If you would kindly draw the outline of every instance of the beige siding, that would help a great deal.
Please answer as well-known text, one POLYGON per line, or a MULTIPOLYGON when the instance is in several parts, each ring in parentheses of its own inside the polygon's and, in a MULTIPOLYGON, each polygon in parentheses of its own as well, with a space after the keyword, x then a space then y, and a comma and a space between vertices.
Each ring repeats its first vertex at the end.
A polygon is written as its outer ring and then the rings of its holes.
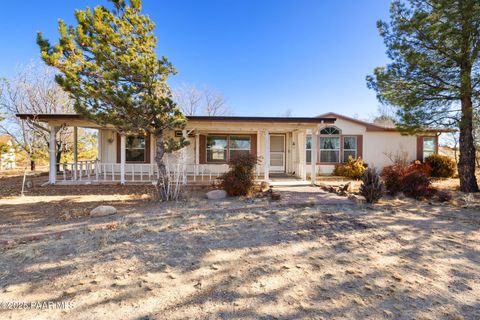
POLYGON ((416 136, 403 136, 397 132, 368 132, 364 135, 363 144, 363 153, 365 162, 381 170, 384 166, 392 164, 392 163, 389 157, 394 157, 398 155, 404 154, 407 161, 414 161, 416 158, 416 136))

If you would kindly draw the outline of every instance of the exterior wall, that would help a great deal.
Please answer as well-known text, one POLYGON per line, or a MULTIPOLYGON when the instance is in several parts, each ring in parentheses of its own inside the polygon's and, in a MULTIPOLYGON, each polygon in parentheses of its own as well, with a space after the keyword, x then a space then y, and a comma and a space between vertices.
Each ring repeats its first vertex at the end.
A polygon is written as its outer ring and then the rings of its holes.
POLYGON ((15 152, 13 148, 13 145, 11 141, 9 141, 5 144, 11 148, 8 152, 0 154, 0 170, 9 169, 15 168, 16 166, 15 160, 16 162, 15 152))
POLYGON ((116 157, 117 135, 115 131, 106 129, 101 129, 101 134, 99 135, 101 139, 101 144, 102 150, 99 150, 99 155, 102 163, 116 163, 117 161, 116 157))
POLYGON ((409 162, 417 159, 417 140, 416 136, 403 136, 397 132, 367 132, 364 137, 363 142, 363 153, 365 162, 374 167, 380 170, 385 166, 393 164, 389 157, 394 157, 403 154, 409 162))
MULTIPOLYGON (((310 175, 310 165, 304 166, 305 162, 305 133, 312 133, 311 126, 288 125, 251 123, 200 124, 190 123, 187 129, 201 134, 218 133, 257 134, 257 154, 261 162, 257 169, 259 174, 263 174, 263 160, 265 156, 265 135, 264 130, 268 129, 270 133, 286 133, 286 173, 294 173, 298 176, 310 175)), ((368 164, 381 170, 384 166, 392 164, 386 154, 394 155, 400 152, 405 152, 408 162, 416 159, 417 145, 415 136, 403 136, 396 132, 378 132, 366 131, 365 126, 338 118, 334 125, 341 130, 341 135, 363 135, 363 158, 368 164)), ((116 151, 117 145, 117 135, 114 130, 102 129, 101 142, 102 149, 99 153, 103 163, 117 163, 116 151)), ((193 166, 196 160, 196 140, 194 136, 188 138, 189 144, 186 148, 187 160, 189 171, 193 171, 193 166)), ((202 164, 202 169, 207 173, 217 174, 223 172, 227 169, 227 164, 202 164)), ((317 174, 326 175, 333 173, 334 165, 317 164, 316 168, 317 174)), ((155 165, 155 140, 153 136, 151 140, 150 165, 155 165)), ((167 132, 166 137, 170 137, 174 135, 173 131, 167 132)), ((119 165, 115 167, 120 169, 119 165)))

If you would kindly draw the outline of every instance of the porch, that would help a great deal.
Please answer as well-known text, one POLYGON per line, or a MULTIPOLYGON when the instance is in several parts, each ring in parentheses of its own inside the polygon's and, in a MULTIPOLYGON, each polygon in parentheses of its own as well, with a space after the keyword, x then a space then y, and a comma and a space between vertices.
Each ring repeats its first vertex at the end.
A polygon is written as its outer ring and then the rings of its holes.
MULTIPOLYGON (((115 184, 122 183, 121 169, 120 164, 114 163, 102 163, 98 160, 88 160, 75 162, 58 164, 60 169, 57 173, 56 178, 56 184, 63 185, 102 184, 115 184)), ((216 171, 212 171, 207 165, 188 164, 185 169, 185 173, 177 177, 182 184, 197 185, 211 185, 218 182, 218 178, 227 170, 218 166, 216 171)), ((156 164, 125 164, 125 174, 123 184, 127 184, 156 183, 159 177, 156 164)), ((303 179, 291 174, 281 173, 271 173, 268 180, 272 186, 303 186, 310 185, 311 181, 303 179)), ((255 171, 255 177, 258 182, 265 181, 264 176, 261 172, 260 165, 258 165, 255 171)), ((174 168, 168 167, 167 171, 179 171, 179 168, 174 168)))
MULTIPOLYGON (((190 116, 186 128, 181 131, 166 131, 166 138, 178 138, 183 137, 189 142, 188 146, 177 152, 164 157, 166 168, 172 182, 184 184, 210 184, 228 170, 228 161, 237 153, 248 152, 257 156, 261 160, 255 169, 255 175, 258 181, 267 181, 277 183, 286 183, 306 184, 307 177, 311 177, 309 183, 314 185, 317 174, 320 170, 318 160, 318 139, 311 139, 311 145, 308 151, 310 156, 307 163, 307 151, 306 144, 308 134, 317 137, 321 129, 334 123, 336 118, 226 117, 212 117, 190 116), (275 177, 275 174, 284 174, 283 178, 275 177)), ((119 133, 111 126, 101 126, 78 115, 17 115, 23 119, 34 118, 38 121, 46 122, 50 125, 49 158, 49 184, 123 183, 151 183, 158 180, 158 172, 155 162, 155 138, 150 135, 132 135, 119 133), (98 129, 98 159, 79 161, 77 149, 78 141, 77 127, 98 129), (59 127, 73 127, 73 162, 59 163, 56 158, 56 136, 59 127)))

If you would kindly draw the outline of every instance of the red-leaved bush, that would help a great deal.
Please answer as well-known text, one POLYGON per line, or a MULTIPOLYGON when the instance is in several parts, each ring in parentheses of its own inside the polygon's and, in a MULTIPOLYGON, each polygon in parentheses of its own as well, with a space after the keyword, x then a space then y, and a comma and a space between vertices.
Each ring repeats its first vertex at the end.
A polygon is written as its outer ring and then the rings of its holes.
POLYGON ((385 166, 382 171, 381 176, 385 185, 385 187, 388 193, 393 196, 400 192, 402 192, 403 188, 403 178, 406 173, 406 166, 399 164, 393 164, 395 165, 385 166))
POLYGON ((431 182, 427 174, 421 171, 412 171, 402 178, 403 192, 407 197, 418 199, 422 199, 429 198, 433 195, 433 190, 431 187, 431 182))
POLYGON ((226 191, 229 196, 237 196, 248 195, 252 190, 254 186, 254 178, 255 180, 254 172, 255 166, 258 162, 258 158, 253 155, 244 153, 246 154, 238 154, 229 161, 230 170, 220 177, 221 183, 220 185, 222 189, 226 191))
POLYGON ((388 193, 391 195, 395 195, 400 192, 403 192, 406 196, 418 199, 431 197, 432 193, 431 183, 429 177, 432 168, 427 164, 424 164, 419 161, 415 161, 409 165, 397 164, 384 167, 381 174, 383 180, 388 193))

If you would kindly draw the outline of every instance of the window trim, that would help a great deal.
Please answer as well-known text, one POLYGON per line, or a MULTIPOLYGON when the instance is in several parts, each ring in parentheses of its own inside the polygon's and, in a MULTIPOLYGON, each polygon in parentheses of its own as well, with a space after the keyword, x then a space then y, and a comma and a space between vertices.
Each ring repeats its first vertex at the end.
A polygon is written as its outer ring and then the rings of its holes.
POLYGON ((341 143, 342 143, 341 135, 335 135, 320 135, 319 138, 319 163, 322 164, 337 164, 341 163, 342 159, 341 158, 342 155, 341 154, 342 147, 341 143), (337 138, 339 141, 339 148, 337 149, 322 149, 321 140, 321 138, 337 138), (322 162, 321 157, 322 151, 338 151, 338 161, 336 162, 330 162, 332 161, 326 162, 322 162))
POLYGON ((310 148, 307 148, 307 142, 309 137, 310 139, 311 141, 312 139, 313 135, 312 134, 308 134, 306 135, 305 146, 305 162, 311 164, 312 148, 311 149, 312 144, 312 140, 310 143, 310 148), (308 159, 307 155, 307 151, 310 151, 310 161, 306 160, 308 159))
POLYGON ((206 140, 205 151, 205 158, 207 163, 217 164, 220 163, 224 163, 228 162, 228 157, 229 157, 228 153, 229 147, 229 139, 228 135, 221 135, 223 134, 216 135, 212 135, 214 134, 207 136, 206 140), (226 153, 225 160, 208 160, 208 151, 211 150, 211 146, 209 150, 208 143, 208 139, 209 137, 218 138, 222 138, 224 137, 226 141, 226 149, 225 147, 226 153))
POLYGON ((248 151, 251 155, 252 151, 252 135, 246 134, 207 134, 205 140, 205 163, 208 164, 227 164, 230 160, 230 150, 238 150, 245 151, 248 149, 244 149, 230 148, 230 141, 231 137, 248 137, 250 145, 250 147, 248 151), (226 137, 227 141, 226 152, 226 160, 224 161, 209 161, 208 158, 208 138, 211 137, 226 137))
POLYGON ((354 159, 357 159, 358 157, 358 136, 352 135, 345 135, 343 136, 342 137, 342 147, 341 145, 342 153, 342 163, 346 163, 348 161, 348 157, 346 160, 345 157, 345 151, 354 151, 355 153, 354 159), (345 149, 345 138, 354 138, 355 140, 355 149, 345 149))
MULTIPOLYGON (((143 136, 145 139, 145 145, 144 160, 142 161, 125 161, 126 164, 147 164, 151 162, 151 135, 149 134, 128 134, 130 135, 126 135, 126 139, 129 136, 143 136)), ((118 132, 116 138, 117 162, 119 165, 121 162, 121 136, 118 132)), ((126 149, 125 152, 126 154, 126 149)))
POLYGON ((429 155, 438 153, 438 145, 437 147, 438 141, 438 137, 436 136, 423 136, 421 142, 422 140, 422 162, 425 162, 425 160, 429 155), (425 154, 425 139, 433 139, 433 149, 430 154, 426 157, 425 154))

